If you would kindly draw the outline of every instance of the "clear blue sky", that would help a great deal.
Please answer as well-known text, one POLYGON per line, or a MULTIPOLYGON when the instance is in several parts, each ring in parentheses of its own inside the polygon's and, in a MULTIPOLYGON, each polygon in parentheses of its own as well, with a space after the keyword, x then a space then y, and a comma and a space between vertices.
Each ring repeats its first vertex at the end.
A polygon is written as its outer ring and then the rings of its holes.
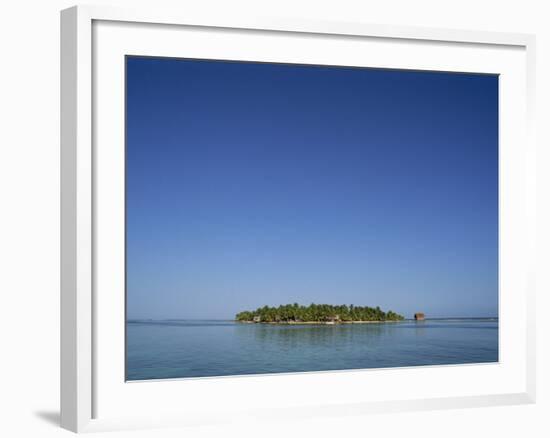
POLYGON ((273 64, 243 63, 131 57, 127 59, 127 318, 233 318, 237 311, 266 305, 323 303, 379 306, 411 317, 414 311, 423 311, 429 316, 495 316, 498 312, 498 76, 273 64))

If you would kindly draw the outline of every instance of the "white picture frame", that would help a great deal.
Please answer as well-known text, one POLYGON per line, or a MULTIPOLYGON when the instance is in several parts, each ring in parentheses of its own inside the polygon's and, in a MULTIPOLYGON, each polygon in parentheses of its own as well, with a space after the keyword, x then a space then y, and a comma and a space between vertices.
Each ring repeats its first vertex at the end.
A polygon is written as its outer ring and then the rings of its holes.
POLYGON ((76 432, 225 422, 239 418, 308 417, 314 415, 335 415, 507 404, 532 403, 535 399, 535 312, 534 306, 535 184, 535 148, 532 129, 533 118, 535 38, 531 35, 269 18, 199 16, 190 11, 135 10, 80 5, 61 12, 61 426, 76 432), (120 170, 124 120, 122 58, 127 54, 193 57, 351 65, 497 73, 501 75, 500 139, 500 361, 496 364, 286 374, 274 376, 252 376, 125 383, 120 361, 124 356, 123 268, 123 176, 120 170), (291 401, 284 397, 284 390, 298 385, 308 389, 333 387, 346 388, 326 402, 313 389, 310 396, 291 401), (273 394, 266 400, 241 396, 258 387, 273 394))

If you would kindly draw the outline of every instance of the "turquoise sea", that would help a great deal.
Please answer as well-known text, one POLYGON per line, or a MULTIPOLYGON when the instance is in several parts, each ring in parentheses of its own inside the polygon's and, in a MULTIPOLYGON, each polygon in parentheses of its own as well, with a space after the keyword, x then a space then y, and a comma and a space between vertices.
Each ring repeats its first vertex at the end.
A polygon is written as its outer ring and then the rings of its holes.
POLYGON ((405 321, 394 323, 323 325, 286 325, 244 324, 231 321, 208 320, 133 320, 126 323, 127 351, 127 380, 137 380, 314 371, 455 364, 498 362, 498 318, 479 318, 475 319, 457 318, 452 319, 429 319, 421 322, 405 321))

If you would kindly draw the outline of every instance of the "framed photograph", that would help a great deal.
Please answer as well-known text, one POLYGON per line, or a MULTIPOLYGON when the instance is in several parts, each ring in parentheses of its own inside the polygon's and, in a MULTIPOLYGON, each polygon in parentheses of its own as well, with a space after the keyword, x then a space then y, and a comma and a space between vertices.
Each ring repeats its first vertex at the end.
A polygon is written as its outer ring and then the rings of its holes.
POLYGON ((329 22, 208 16, 76 6, 61 12, 62 129, 61 424, 70 431, 85 431, 213 423, 247 418, 302 417, 534 402, 535 397, 533 272, 535 164, 532 134, 534 37, 526 35, 329 22))

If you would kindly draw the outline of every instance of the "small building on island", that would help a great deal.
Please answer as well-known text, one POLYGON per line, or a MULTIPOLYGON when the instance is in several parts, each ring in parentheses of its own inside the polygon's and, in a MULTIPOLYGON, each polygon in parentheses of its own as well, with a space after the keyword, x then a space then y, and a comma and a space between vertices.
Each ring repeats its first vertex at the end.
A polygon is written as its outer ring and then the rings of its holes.
POLYGON ((417 321, 421 321, 425 320, 425 314, 421 312, 418 312, 414 314, 414 319, 417 321))
POLYGON ((253 318, 253 322, 256 323, 262 322, 261 321, 261 317, 259 316, 254 316, 253 318))
POLYGON ((340 317, 339 315, 335 315, 333 316, 328 316, 324 318, 326 324, 332 324, 339 323, 340 321, 340 317))

